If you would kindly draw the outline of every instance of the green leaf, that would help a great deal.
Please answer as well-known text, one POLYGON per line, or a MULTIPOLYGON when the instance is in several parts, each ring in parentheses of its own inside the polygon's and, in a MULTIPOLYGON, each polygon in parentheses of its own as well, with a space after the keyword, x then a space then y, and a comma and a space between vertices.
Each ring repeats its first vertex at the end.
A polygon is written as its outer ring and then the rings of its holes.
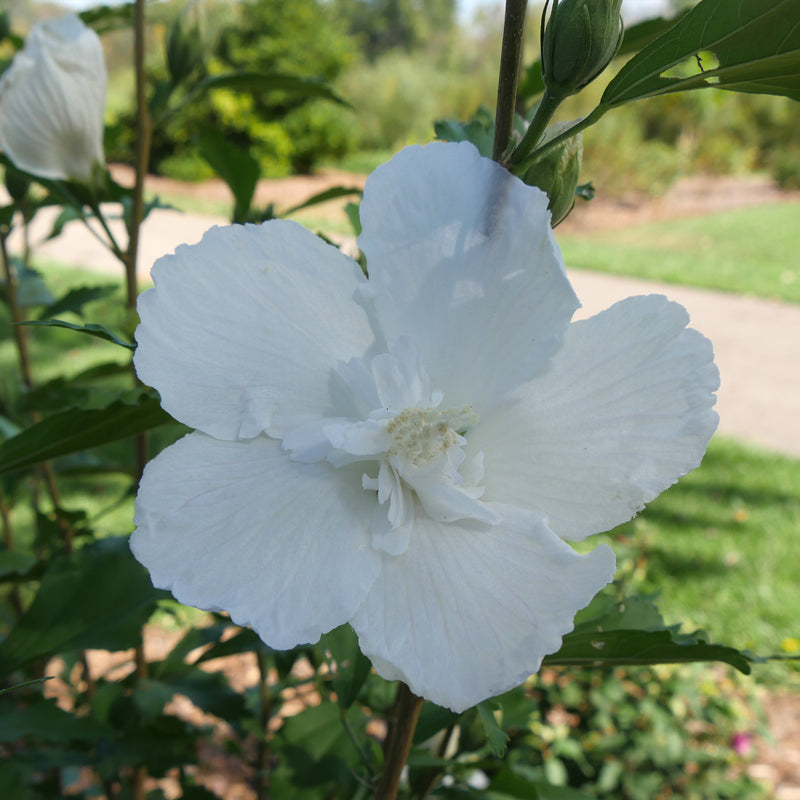
POLYGON ((349 105, 336 94, 327 82, 321 79, 301 77, 280 73, 252 72, 238 72, 234 73, 206 77, 197 87, 197 91, 206 91, 223 88, 247 92, 282 91, 297 97, 315 98, 324 98, 343 105, 349 105))
POLYGON ((81 741, 93 743, 112 735, 112 731, 106 726, 91 717, 80 717, 59 708, 53 700, 35 703, 24 708, 7 711, 0 715, 0 742, 11 742, 29 737, 50 742, 64 742, 81 741))
POLYGON ((636 597, 617 602, 602 594, 581 614, 573 632, 564 636, 562 646, 558 652, 545 657, 543 664, 554 666, 583 666, 600 667, 717 661, 729 664, 745 674, 750 674, 750 662, 762 660, 728 646, 708 643, 702 631, 686 634, 680 633, 677 626, 668 628, 649 597, 636 597))
POLYGON ((133 557, 129 550, 127 537, 113 537, 86 546, 68 555, 54 559, 43 576, 38 590, 31 604, 0 645, 0 674, 7 674, 34 660, 44 658, 61 651, 91 648, 118 650, 133 647, 139 640, 141 628, 152 612, 158 599, 167 596, 165 592, 154 589, 146 571, 133 557))
POLYGON ((360 651, 357 637, 350 625, 345 624, 326 634, 321 641, 322 648, 329 651, 333 665, 333 687, 337 695, 337 701, 339 706, 344 709, 349 708, 355 701, 371 670, 371 663, 360 651))
POLYGON ((486 700, 476 706, 480 721, 492 750, 497 757, 502 757, 505 751, 510 737, 502 728, 495 718, 494 711, 500 708, 499 704, 495 701, 491 700, 486 700))
POLYGON ((16 578, 24 576, 37 564, 37 558, 30 554, 15 550, 0 550, 0 578, 14 577, 16 578))
POLYGON ((259 162, 246 150, 234 145, 219 131, 212 129, 203 132, 199 139, 199 150, 200 154, 229 187, 234 197, 235 203, 232 222, 241 224, 247 221, 254 194, 260 175, 259 162))
POLYGON ((39 314, 39 320, 50 319, 64 312, 71 312, 82 315, 83 306, 90 302, 106 298, 118 291, 113 285, 89 287, 85 286, 71 289, 53 303, 45 307, 39 314))
POLYGON ((229 639, 221 642, 218 642, 200 656, 197 660, 198 664, 205 661, 246 652, 252 652, 264 648, 269 649, 252 629, 244 628, 229 639))
POLYGON ((414 734, 413 742, 417 745, 423 743, 436 734, 454 724, 458 721, 460 715, 446 708, 437 705, 431 702, 426 702, 422 707, 416 728, 414 734))
POLYGON ((708 86, 736 91, 784 95, 800 101, 800 4, 795 0, 703 0, 673 27, 642 50, 626 64, 605 90, 600 105, 610 107, 646 97, 708 86), (667 77, 663 73, 694 58, 693 74, 667 77))
POLYGON ((101 409, 69 409, 46 418, 0 444, 0 474, 21 470, 51 459, 123 439, 171 422, 172 418, 161 408, 159 398, 152 391, 140 390, 125 399, 120 399, 101 409))
POLYGON ((56 327, 68 329, 102 339, 123 347, 132 351, 136 349, 136 344, 122 339, 104 326, 94 323, 83 325, 79 325, 58 319, 40 319, 34 320, 23 321, 17 324, 34 327, 56 327))
POLYGON ((325 202, 343 197, 354 195, 362 196, 363 190, 358 187, 352 187, 336 186, 314 195, 309 198, 300 204, 292 207, 282 212, 281 216, 288 216, 296 212, 313 206, 325 202))

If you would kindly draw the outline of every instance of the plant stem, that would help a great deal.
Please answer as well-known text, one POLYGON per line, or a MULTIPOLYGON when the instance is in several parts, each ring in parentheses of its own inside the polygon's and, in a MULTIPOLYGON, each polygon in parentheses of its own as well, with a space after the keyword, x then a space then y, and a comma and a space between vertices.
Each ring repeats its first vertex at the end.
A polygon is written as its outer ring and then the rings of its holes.
MULTIPOLYGON (((566 140, 574 136, 597 122, 610 108, 611 106, 599 105, 586 117, 582 119, 562 133, 550 140, 540 148, 532 153, 531 157, 527 159, 526 167, 566 140)), ((520 152, 521 147, 511 155, 511 164, 517 168, 526 160, 524 154, 520 152)))
POLYGON ((547 126, 561 102, 561 98, 555 97, 545 90, 529 127, 512 156, 512 163, 517 164, 523 161, 535 148, 542 136, 547 126))
POLYGON ((389 722, 389 727, 384 745, 384 767, 375 791, 375 800, 396 800, 401 773, 409 754, 415 729, 424 700, 413 694, 405 683, 400 682, 398 688, 396 699, 389 722))
POLYGON ((256 796, 259 800, 268 796, 267 773, 267 766, 269 751, 267 741, 268 727, 271 716, 272 706, 272 698, 268 684, 268 670, 267 655, 259 648, 256 652, 259 672, 260 712, 260 737, 257 743, 255 784, 256 796))
MULTIPOLYGON (((135 309, 138 294, 137 273, 138 246, 143 213, 144 182, 148 167, 152 128, 147 106, 144 62, 145 56, 145 0, 136 0, 134 10, 134 66, 136 85, 136 134, 135 157, 135 183, 133 193, 133 204, 129 230, 129 242, 124 262, 126 279, 126 307, 131 310, 135 309)), ((136 463, 135 483, 139 483, 147 460, 148 442, 146 434, 139 434, 135 439, 135 453, 136 463)), ((134 776, 133 789, 134 800, 145 800, 146 795, 145 784, 147 777, 147 768, 143 765, 136 768, 134 776)), ((145 657, 142 630, 142 639, 135 652, 136 674, 138 680, 146 679, 148 670, 145 657)))
POLYGON ((133 206, 129 232, 130 236, 125 263, 126 273, 127 305, 129 309, 135 308, 138 291, 136 272, 140 229, 143 215, 143 206, 144 184, 149 164, 152 125, 148 110, 146 94, 146 78, 144 66, 145 52, 145 0, 136 0, 134 12, 134 65, 136 84, 136 132, 135 155, 135 183, 133 193, 133 206))
POLYGON ((495 129, 492 159, 498 162, 502 160, 512 134, 516 102, 518 81, 521 64, 527 0, 506 0, 504 26, 498 84, 495 129))

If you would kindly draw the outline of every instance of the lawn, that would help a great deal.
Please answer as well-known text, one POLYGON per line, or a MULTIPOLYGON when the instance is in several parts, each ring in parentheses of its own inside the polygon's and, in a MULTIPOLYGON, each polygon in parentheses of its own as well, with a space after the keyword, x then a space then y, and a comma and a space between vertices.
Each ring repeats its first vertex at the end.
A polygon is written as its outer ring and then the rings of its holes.
POLYGON ((626 228, 580 234, 556 232, 566 263, 570 266, 636 277, 796 302, 800 301, 800 206, 795 203, 781 203, 727 211, 692 218, 637 225, 626 228))
POLYGON ((800 531, 800 461, 739 444, 733 440, 714 437, 702 465, 650 504, 636 519, 615 530, 612 541, 623 573, 642 591, 660 593, 658 604, 668 623, 683 623, 689 631, 698 627, 707 631, 713 640, 766 655, 780 653, 782 641, 800 637, 800 623, 797 612, 797 564, 794 556, 800 531))

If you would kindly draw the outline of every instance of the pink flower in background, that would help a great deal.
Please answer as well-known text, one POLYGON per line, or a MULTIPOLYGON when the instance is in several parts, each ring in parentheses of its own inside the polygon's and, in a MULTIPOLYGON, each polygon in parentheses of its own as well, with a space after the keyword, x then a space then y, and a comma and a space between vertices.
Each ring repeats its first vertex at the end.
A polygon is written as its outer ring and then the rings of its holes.
POLYGON ((546 194, 521 182, 467 144, 438 144, 404 149, 368 179, 361 210, 368 280, 356 263, 291 221, 211 229, 197 246, 182 246, 154 266, 155 288, 140 297, 135 364, 141 379, 159 390, 165 410, 196 430, 165 450, 146 469, 137 500, 132 549, 156 583, 189 605, 225 610, 275 648, 291 648, 348 621, 381 676, 405 681, 415 693, 458 711, 519 684, 558 648, 575 615, 614 575, 614 556, 606 544, 579 556, 568 544, 624 522, 699 462, 718 419, 712 408, 718 379, 710 342, 687 326, 687 311, 661 296, 633 297, 584 322, 569 322, 578 304, 549 225, 546 194))

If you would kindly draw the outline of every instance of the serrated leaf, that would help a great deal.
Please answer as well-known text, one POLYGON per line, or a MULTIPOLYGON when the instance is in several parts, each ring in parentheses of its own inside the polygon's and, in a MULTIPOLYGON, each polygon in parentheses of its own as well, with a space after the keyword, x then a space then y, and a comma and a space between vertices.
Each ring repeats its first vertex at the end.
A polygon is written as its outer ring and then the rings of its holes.
POLYGON ((736 91, 784 95, 800 101, 800 4, 795 0, 700 0, 702 1, 673 27, 653 41, 626 64, 605 90, 600 105, 610 107, 646 97, 708 86, 736 91), (663 73, 690 59, 698 59, 693 75, 666 77, 663 73), (718 64, 702 65, 703 53, 713 53, 718 64))
POLYGON ((161 407, 158 397, 145 389, 125 399, 119 399, 102 409, 69 409, 46 418, 0 444, 0 474, 18 471, 55 458, 129 437, 174 421, 161 407))
POLYGON ((142 625, 146 622, 160 598, 167 596, 165 592, 154 589, 146 571, 133 557, 129 550, 127 537, 115 537, 92 543, 70 554, 54 558, 43 576, 37 592, 31 604, 0 645, 0 674, 7 674, 34 660, 44 658, 61 651, 91 648, 114 650, 127 649, 138 642, 142 625))
POLYGON ((29 320, 23 321, 17 324, 32 327, 55 327, 62 328, 86 334, 112 343, 132 351, 136 349, 136 344, 122 339, 104 326, 94 323, 79 325, 59 319, 40 319, 38 320, 29 320))
POLYGON ((507 744, 510 738, 497 721, 493 712, 501 707, 496 701, 491 700, 487 700, 475 706, 482 726, 492 750, 496 756, 502 757, 505 752, 507 744))

